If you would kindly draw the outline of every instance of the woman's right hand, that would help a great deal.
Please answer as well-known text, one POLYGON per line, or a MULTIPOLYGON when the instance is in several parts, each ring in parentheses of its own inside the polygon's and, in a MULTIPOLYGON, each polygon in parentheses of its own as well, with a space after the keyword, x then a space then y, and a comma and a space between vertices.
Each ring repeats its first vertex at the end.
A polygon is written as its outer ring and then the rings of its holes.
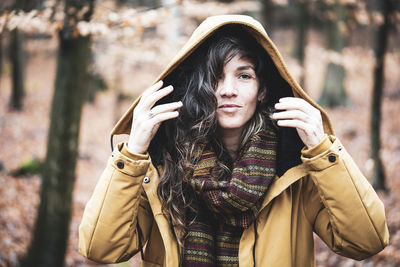
POLYGON ((128 152, 139 154, 144 154, 147 150, 151 141, 159 128, 160 124, 164 121, 178 117, 179 115, 178 109, 183 105, 181 101, 163 104, 155 106, 155 103, 172 92, 174 88, 170 85, 161 89, 163 82, 159 81, 144 91, 138 104, 134 109, 130 136, 128 143, 128 152))

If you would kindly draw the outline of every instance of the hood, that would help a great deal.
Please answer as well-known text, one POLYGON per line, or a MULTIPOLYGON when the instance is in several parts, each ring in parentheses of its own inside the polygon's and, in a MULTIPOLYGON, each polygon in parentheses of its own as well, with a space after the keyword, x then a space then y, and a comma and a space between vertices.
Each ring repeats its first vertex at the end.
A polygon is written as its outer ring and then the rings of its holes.
MULTIPOLYGON (((255 39, 266 51, 274 64, 275 68, 278 92, 275 100, 278 102, 279 98, 287 96, 293 96, 302 98, 308 102, 313 106, 320 110, 323 122, 324 131, 328 134, 335 134, 330 120, 326 112, 308 96, 290 74, 278 50, 269 37, 262 25, 250 16, 240 15, 220 15, 210 17, 201 23, 187 42, 157 78, 154 83, 160 80, 163 80, 185 60, 190 55, 209 37, 213 35, 217 30, 226 25, 237 25, 239 29, 245 30, 251 34, 255 39)), ((282 156, 278 158, 278 166, 280 161, 284 163, 277 175, 281 174, 291 167, 300 163, 300 149, 304 146, 299 138, 295 129, 291 128, 284 128, 280 133, 280 137, 278 141, 281 145, 278 152, 282 156), (286 158, 289 152, 291 158, 286 158)), ((120 119, 112 130, 111 135, 126 134, 130 134, 132 120, 133 110, 139 101, 140 97, 134 101, 134 102, 120 119)))

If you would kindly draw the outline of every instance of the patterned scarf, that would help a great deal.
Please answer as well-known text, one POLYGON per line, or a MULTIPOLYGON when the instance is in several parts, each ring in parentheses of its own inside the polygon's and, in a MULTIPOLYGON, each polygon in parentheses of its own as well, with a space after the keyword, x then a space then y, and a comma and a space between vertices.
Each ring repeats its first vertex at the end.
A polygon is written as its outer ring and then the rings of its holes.
POLYGON ((188 169, 188 174, 184 180, 191 185, 199 199, 197 213, 187 212, 186 217, 188 222, 187 229, 187 235, 184 241, 184 253, 183 266, 238 266, 238 254, 240 238, 244 230, 249 227, 256 218, 261 204, 268 187, 275 176, 276 154, 277 143, 276 134, 273 129, 267 129, 253 135, 248 143, 241 151, 238 158, 233 164, 233 168, 230 179, 226 181, 219 181, 211 175, 211 170, 216 165, 217 157, 209 144, 203 146, 203 152, 194 167, 188 169))

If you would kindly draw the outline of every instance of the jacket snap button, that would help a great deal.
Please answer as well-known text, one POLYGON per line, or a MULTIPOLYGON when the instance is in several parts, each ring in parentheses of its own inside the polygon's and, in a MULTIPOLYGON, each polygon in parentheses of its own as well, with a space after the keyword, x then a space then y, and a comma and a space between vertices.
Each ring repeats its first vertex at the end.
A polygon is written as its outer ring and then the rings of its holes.
POLYGON ((150 182, 150 178, 148 177, 144 177, 143 182, 145 183, 149 183, 150 182))
POLYGON ((117 162, 117 166, 119 169, 123 169, 124 167, 124 162, 123 161, 119 161, 117 162))
POLYGON ((328 160, 332 163, 336 161, 336 156, 332 154, 331 153, 328 157, 328 160))

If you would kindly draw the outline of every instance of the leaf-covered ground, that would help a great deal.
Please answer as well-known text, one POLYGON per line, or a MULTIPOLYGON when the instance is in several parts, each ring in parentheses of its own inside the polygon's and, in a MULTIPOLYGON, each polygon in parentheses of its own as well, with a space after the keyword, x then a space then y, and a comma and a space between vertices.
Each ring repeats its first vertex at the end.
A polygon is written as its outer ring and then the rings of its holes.
MULTIPOLYGON (((0 85, 0 160, 5 167, 0 173, 0 266, 16 266, 28 247, 39 201, 40 181, 39 175, 12 177, 11 172, 19 167, 22 162, 36 157, 44 160, 46 149, 46 142, 49 124, 49 115, 55 76, 57 41, 55 37, 50 40, 29 40, 26 47, 29 56, 27 62, 26 93, 23 112, 10 111, 8 107, 11 92, 9 63, 5 62, 0 85)), ((66 260, 66 266, 90 266, 96 264, 83 258, 77 251, 78 237, 77 230, 85 204, 89 198, 110 154, 109 134, 116 121, 133 101, 132 97, 138 94, 152 82, 187 38, 202 16, 197 17, 186 18, 181 29, 181 37, 173 40, 155 30, 148 30, 136 43, 122 45, 114 40, 97 39, 94 45, 96 66, 97 70, 104 75, 109 87, 107 91, 98 94, 94 103, 85 105, 82 116, 79 155, 76 172, 77 176, 73 198, 73 207, 69 242, 66 260), (121 100, 121 95, 128 96, 121 100)), ((400 206, 396 205, 400 200, 400 92, 398 71, 400 71, 400 52, 393 39, 386 60, 386 84, 382 107, 382 153, 387 179, 387 184, 391 191, 387 194, 379 194, 384 203, 391 237, 389 246, 379 254, 369 259, 359 262, 340 257, 333 253, 316 237, 316 260, 318 266, 400 266, 400 206)), ((372 81, 373 55, 369 46, 360 42, 352 45, 343 52, 343 63, 347 72, 346 84, 347 92, 353 104, 349 107, 328 110, 335 127, 338 136, 367 178, 370 178, 371 163, 369 159, 369 121, 372 81)), ((318 98, 323 82, 326 59, 321 32, 311 31, 309 37, 306 56, 306 90, 314 99, 318 98)), ((292 72, 297 76, 299 72, 299 68, 289 52, 293 49, 294 36, 291 30, 278 28, 274 33, 273 38, 292 72)), ((138 266, 140 260, 137 256, 127 265, 138 266)), ((115 143, 126 138, 117 136, 115 143)))

